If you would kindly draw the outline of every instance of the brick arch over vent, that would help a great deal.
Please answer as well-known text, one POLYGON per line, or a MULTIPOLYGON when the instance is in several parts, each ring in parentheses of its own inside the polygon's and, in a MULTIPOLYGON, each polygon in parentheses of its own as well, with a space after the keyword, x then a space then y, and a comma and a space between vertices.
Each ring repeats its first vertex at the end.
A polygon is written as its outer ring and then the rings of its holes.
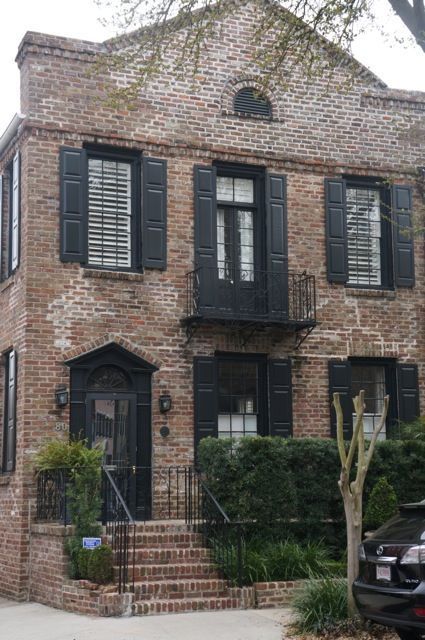
POLYGON ((250 118, 269 119, 271 118, 259 115, 238 113, 234 109, 234 98, 241 89, 249 88, 253 88, 263 95, 268 99, 271 105, 272 115, 272 120, 281 120, 283 116, 282 109, 275 96, 273 89, 265 89, 259 80, 256 76, 240 76, 229 80, 226 84, 221 95, 221 111, 223 115, 235 115, 242 118, 246 117, 250 118))
POLYGON ((123 348, 131 354, 140 358, 151 364, 154 368, 159 369, 161 368, 163 364, 161 360, 153 355, 149 352, 127 339, 115 334, 105 334, 94 340, 83 344, 68 351, 63 354, 64 358, 64 362, 68 364, 72 361, 78 358, 89 354, 109 345, 116 345, 123 348))

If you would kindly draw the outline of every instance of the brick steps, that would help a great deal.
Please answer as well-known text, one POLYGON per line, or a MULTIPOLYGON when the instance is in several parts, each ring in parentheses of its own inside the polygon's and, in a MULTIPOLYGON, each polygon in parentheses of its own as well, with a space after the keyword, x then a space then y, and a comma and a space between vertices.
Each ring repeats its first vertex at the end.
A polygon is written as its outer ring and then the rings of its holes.
POLYGON ((164 600, 166 599, 152 600, 136 601, 135 606, 135 615, 154 615, 172 613, 181 613, 195 611, 211 611, 229 609, 241 609, 240 598, 225 597, 203 597, 201 598, 189 597, 181 599, 176 599, 164 600))
POLYGON ((202 535, 194 531, 193 527, 181 521, 157 521, 136 524, 135 543, 135 570, 134 579, 135 597, 134 614, 139 615, 147 615, 196 611, 207 611, 242 608, 242 599, 237 591, 227 588, 227 582, 219 577, 218 571, 212 560, 211 550, 204 547, 202 535))
POLYGON ((135 580, 138 581, 174 579, 208 579, 219 578, 216 568, 212 563, 192 563, 162 564, 158 565, 154 564, 145 565, 139 564, 135 566, 135 580))
POLYGON ((166 580, 139 582, 135 582, 135 592, 137 600, 154 599, 169 599, 196 598, 210 598, 214 597, 219 598, 225 595, 227 585, 225 581, 220 579, 185 579, 175 578, 172 580, 166 580))

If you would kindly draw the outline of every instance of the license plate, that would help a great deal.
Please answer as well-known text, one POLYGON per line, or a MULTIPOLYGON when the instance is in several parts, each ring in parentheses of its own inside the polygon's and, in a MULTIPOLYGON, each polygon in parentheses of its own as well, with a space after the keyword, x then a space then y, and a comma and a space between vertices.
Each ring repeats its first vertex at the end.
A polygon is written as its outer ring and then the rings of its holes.
POLYGON ((377 565, 376 568, 376 576, 377 580, 381 580, 390 581, 391 579, 391 566, 389 565, 377 565))

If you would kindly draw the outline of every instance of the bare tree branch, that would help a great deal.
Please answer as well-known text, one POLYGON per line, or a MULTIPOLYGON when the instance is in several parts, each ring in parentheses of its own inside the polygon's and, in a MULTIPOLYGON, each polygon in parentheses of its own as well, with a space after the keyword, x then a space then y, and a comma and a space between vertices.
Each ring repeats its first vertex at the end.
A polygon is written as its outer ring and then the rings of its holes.
POLYGON ((425 53, 425 11, 424 0, 413 0, 413 5, 407 0, 387 0, 395 12, 415 38, 417 43, 423 50, 425 53))

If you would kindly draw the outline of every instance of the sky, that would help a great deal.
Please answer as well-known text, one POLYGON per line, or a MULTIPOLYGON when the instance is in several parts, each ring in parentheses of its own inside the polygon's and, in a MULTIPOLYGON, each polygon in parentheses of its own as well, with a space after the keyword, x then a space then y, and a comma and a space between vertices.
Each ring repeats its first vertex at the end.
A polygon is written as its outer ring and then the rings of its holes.
MULTIPOLYGON (((20 0, 17 5, 6 3, 2 8, 0 23, 0 70, 2 82, 2 89, 0 101, 0 136, 19 108, 19 74, 15 59, 19 44, 26 31, 37 31, 52 34, 96 41, 101 41, 116 34, 99 23, 100 13, 92 0, 74 0, 67 2, 60 0, 20 0)), ((409 35, 401 21, 390 13, 385 0, 373 0, 388 34, 384 37, 376 30, 360 36, 353 48, 354 55, 392 88, 425 91, 425 55, 416 44, 400 45, 395 41, 409 35)))

